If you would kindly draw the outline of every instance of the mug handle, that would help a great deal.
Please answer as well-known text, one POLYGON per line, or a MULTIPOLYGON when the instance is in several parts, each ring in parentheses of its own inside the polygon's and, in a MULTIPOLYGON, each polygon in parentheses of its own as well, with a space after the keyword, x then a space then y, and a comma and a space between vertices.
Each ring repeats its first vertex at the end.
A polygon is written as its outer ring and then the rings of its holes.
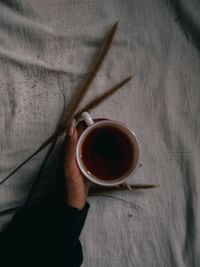
POLYGON ((94 122, 91 116, 88 112, 83 112, 81 115, 82 119, 84 120, 88 127, 94 124, 94 122))

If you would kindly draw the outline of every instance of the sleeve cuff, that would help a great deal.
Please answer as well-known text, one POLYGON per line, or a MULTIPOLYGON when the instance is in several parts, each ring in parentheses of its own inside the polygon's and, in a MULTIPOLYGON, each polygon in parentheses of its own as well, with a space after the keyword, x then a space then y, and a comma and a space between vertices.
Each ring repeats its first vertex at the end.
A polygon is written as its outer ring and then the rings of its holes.
POLYGON ((85 222, 90 205, 86 202, 86 203, 83 209, 82 210, 66 205, 64 211, 63 222, 62 224, 65 230, 65 234, 69 233, 69 236, 77 238, 79 238, 81 232, 85 222), (70 228, 70 232, 69 230, 70 228))

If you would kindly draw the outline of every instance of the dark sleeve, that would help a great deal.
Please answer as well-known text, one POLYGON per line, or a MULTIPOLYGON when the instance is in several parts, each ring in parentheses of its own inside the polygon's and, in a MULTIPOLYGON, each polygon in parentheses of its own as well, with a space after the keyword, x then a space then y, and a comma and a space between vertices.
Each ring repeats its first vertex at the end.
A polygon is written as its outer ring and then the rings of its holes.
POLYGON ((27 207, 15 215, 9 226, 0 236, 0 260, 1 266, 59 266, 65 266, 73 267, 80 266, 83 260, 81 244, 80 245, 79 237, 85 221, 89 207, 88 202, 81 211, 66 205, 50 205, 44 202, 43 204, 27 207))

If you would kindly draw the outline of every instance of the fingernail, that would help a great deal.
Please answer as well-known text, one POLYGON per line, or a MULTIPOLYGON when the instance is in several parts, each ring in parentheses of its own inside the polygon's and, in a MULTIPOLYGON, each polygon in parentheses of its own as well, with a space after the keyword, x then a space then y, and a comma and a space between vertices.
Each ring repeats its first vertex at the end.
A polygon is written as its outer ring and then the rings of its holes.
POLYGON ((67 136, 73 136, 75 124, 75 119, 72 119, 72 120, 67 131, 67 136))
POLYGON ((74 128, 71 126, 70 125, 68 132, 68 136, 73 136, 74 128))

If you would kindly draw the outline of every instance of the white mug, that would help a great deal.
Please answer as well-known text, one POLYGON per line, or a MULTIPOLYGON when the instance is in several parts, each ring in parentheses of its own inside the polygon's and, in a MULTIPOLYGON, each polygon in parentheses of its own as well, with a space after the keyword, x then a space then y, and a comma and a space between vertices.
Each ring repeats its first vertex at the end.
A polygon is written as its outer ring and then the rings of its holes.
POLYGON ((83 112, 81 116, 82 118, 85 122, 87 126, 87 127, 83 132, 79 138, 76 149, 76 159, 78 166, 80 170, 85 176, 85 177, 96 184, 104 186, 112 186, 120 184, 126 181, 130 176, 134 174, 138 166, 139 162, 139 146, 137 138, 134 132, 125 125, 119 122, 112 120, 104 119, 106 120, 101 120, 95 123, 88 112, 83 112), (108 126, 117 128, 120 131, 129 139, 129 142, 134 152, 133 160, 129 169, 122 175, 113 179, 102 179, 102 177, 98 177, 89 171, 87 167, 85 166, 82 153, 82 148, 86 139, 95 129, 108 127, 110 127, 108 126))

